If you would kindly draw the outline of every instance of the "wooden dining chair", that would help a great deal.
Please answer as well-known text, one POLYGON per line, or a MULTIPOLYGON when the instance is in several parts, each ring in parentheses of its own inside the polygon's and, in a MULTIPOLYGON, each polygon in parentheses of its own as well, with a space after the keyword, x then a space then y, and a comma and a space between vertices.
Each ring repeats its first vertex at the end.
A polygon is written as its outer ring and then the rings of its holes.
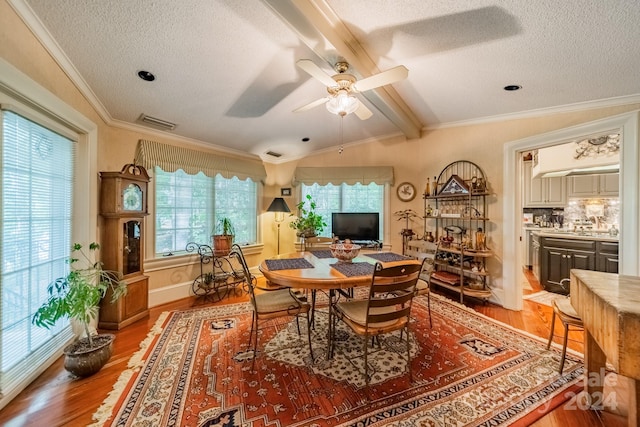
MULTIPOLYGON (((365 368, 364 372, 366 386, 370 381, 368 359, 369 339, 396 331, 406 331, 407 351, 407 362, 408 370, 411 376, 410 344, 408 327, 410 320, 411 307, 422 264, 414 261, 409 261, 401 264, 397 264, 384 268, 381 263, 376 263, 372 277, 368 298, 363 300, 354 300, 338 302, 333 306, 334 314, 333 321, 341 320, 357 334, 363 337, 364 364, 365 368)), ((333 347, 334 340, 330 343, 333 347)), ((331 330, 335 331, 335 325, 331 330)))
MULTIPOLYGON (((554 336, 555 321, 557 316, 559 318, 563 326, 564 333, 563 338, 563 344, 560 364, 559 369, 559 373, 562 374, 566 357, 567 344, 569 331, 570 326, 580 331, 584 329, 583 321, 571 304, 570 296, 559 296, 555 299, 552 302, 553 313, 550 328, 550 334, 547 345, 547 351, 550 347, 554 336)), ((560 283, 563 288, 570 283, 570 279, 562 279, 560 283)))
POLYGON ((434 242, 430 242, 425 240, 410 240, 407 244, 407 249, 406 254, 414 257, 419 260, 423 261, 423 268, 420 274, 420 277, 416 285, 416 295, 426 295, 430 327, 432 327, 432 322, 430 298, 431 277, 434 271, 435 267, 436 254, 438 250, 438 244, 434 242))
POLYGON ((234 244, 229 256, 237 259, 242 268, 248 285, 250 298, 253 310, 251 329, 249 339, 249 348, 253 345, 254 355, 253 360, 257 354, 259 322, 263 320, 267 320, 287 316, 295 316, 298 332, 300 334, 299 316, 305 315, 307 328, 307 336, 311 360, 314 361, 310 330, 310 319, 309 315, 311 307, 309 303, 301 300, 294 295, 289 288, 270 291, 256 292, 257 280, 251 273, 247 264, 240 245, 234 244))

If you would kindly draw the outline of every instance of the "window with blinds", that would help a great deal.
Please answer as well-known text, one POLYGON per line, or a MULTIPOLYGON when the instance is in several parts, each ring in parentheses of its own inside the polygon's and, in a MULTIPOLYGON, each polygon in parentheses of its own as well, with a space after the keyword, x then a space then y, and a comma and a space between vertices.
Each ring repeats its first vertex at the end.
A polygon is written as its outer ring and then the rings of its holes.
POLYGON ((35 310, 48 298, 47 287, 55 278, 66 275, 71 245, 75 142, 47 128, 12 111, 2 110, 2 143, 1 147, 2 169, 0 176, 2 210, 0 251, 1 255, 0 285, 2 308, 2 318, 0 342, 1 353, 0 358, 1 372, 0 393, 38 368, 44 358, 49 357, 59 344, 70 337, 68 322, 61 322, 50 330, 37 327, 30 322, 35 310))
POLYGON ((159 167, 155 167, 155 212, 156 217, 155 242, 157 255, 184 252, 188 242, 211 245, 211 235, 216 231, 215 226, 218 218, 229 217, 235 229, 234 243, 245 244, 256 243, 257 229, 257 184, 250 179, 241 180, 236 177, 225 178, 218 174, 213 179, 200 172, 195 175, 188 174, 180 169, 174 172, 166 172, 159 167))
POLYGON ((311 195, 317 206, 315 211, 323 217, 327 225, 321 234, 322 236, 331 237, 332 226, 331 221, 333 212, 342 212, 346 213, 353 212, 378 212, 380 215, 380 225, 379 236, 384 236, 383 230, 384 218, 384 185, 379 184, 373 183, 366 185, 358 183, 352 185, 344 183, 336 185, 332 184, 322 185, 317 184, 309 185, 302 184, 301 189, 302 195, 301 200, 305 200, 307 195, 311 195))

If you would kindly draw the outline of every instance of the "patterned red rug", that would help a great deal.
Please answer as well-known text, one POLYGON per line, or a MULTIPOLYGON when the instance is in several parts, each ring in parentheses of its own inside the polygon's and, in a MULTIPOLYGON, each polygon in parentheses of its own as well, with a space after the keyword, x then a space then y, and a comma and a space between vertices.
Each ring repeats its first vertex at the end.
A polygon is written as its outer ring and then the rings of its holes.
POLYGON ((294 320, 271 320, 259 337, 259 352, 252 369, 253 352, 247 350, 251 318, 248 303, 172 312, 162 317, 124 373, 103 405, 94 416, 97 426, 353 426, 471 426, 528 425, 552 409, 575 396, 583 370, 581 356, 570 352, 562 375, 557 374, 560 352, 556 346, 546 352, 544 340, 495 321, 448 299, 434 294, 432 298, 433 328, 429 327, 425 298, 414 300, 413 310, 411 367, 413 379, 406 373, 406 347, 397 335, 382 339, 368 359, 375 373, 368 389, 364 387, 362 341, 341 327, 337 334, 336 354, 332 360, 326 360, 326 315, 317 314, 313 342, 315 361, 311 363, 305 334, 298 336, 294 320))

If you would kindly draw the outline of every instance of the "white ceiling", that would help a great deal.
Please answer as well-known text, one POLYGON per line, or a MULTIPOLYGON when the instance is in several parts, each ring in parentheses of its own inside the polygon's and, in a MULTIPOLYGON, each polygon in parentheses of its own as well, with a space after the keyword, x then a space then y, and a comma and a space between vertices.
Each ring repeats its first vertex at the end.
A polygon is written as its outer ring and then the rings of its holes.
POLYGON ((621 104, 640 99, 640 3, 636 0, 459 0, 455 1, 403 0, 9 0, 108 123, 116 125, 139 124, 141 113, 178 124, 171 134, 261 157, 268 162, 281 162, 351 142, 393 135, 415 138, 426 128, 577 108, 576 104, 598 102, 580 106, 621 104), (332 64, 342 57, 352 65, 351 72, 360 79, 402 64, 410 70, 407 80, 357 95, 374 114, 364 122, 352 114, 345 116, 341 135, 340 119, 321 106, 302 113, 292 113, 294 109, 326 95, 324 86, 294 65, 298 59, 310 59, 333 75, 332 64), (155 82, 144 82, 136 74, 145 69, 156 75, 155 82), (522 85, 523 89, 512 93, 501 89, 508 84, 522 85), (268 150, 283 154, 279 159, 266 154, 268 150))

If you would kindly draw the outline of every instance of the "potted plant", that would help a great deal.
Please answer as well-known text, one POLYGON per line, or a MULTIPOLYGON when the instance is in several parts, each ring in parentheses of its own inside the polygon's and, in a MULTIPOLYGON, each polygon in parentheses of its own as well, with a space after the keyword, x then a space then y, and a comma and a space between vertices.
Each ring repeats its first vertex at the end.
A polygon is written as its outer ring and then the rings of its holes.
MULTIPOLYGON (((293 229, 297 230, 296 235, 304 238, 313 237, 322 231, 327 225, 321 215, 315 212, 316 204, 313 200, 311 195, 307 194, 305 199, 298 203, 297 208, 298 212, 297 219, 288 224, 293 229), (308 201, 309 206, 307 209, 306 205, 308 201)), ((293 212, 290 216, 296 216, 293 212)))
MULTIPOLYGON (((47 286, 48 298, 38 309, 31 320, 35 325, 46 328, 52 328, 60 318, 66 317, 82 326, 84 336, 78 338, 64 349, 65 359, 64 365, 67 370, 76 376, 83 377, 89 376, 99 371, 110 358, 112 350, 112 344, 115 337, 113 334, 99 334, 93 335, 89 326, 97 319, 100 301, 110 289, 112 293, 111 303, 116 301, 127 293, 126 283, 120 280, 116 272, 103 270, 101 261, 93 261, 92 257, 85 252, 81 244, 75 243, 72 248, 72 255, 68 261, 70 268, 68 275, 56 279, 47 286), (79 255, 77 259, 73 254, 79 255)), ((99 249, 99 244, 94 242, 89 245, 89 250, 92 254, 99 249)))
POLYGON ((216 231, 213 237, 214 251, 214 256, 225 256, 229 254, 234 238, 235 230, 231 220, 227 217, 222 217, 217 222, 216 227, 216 231))

